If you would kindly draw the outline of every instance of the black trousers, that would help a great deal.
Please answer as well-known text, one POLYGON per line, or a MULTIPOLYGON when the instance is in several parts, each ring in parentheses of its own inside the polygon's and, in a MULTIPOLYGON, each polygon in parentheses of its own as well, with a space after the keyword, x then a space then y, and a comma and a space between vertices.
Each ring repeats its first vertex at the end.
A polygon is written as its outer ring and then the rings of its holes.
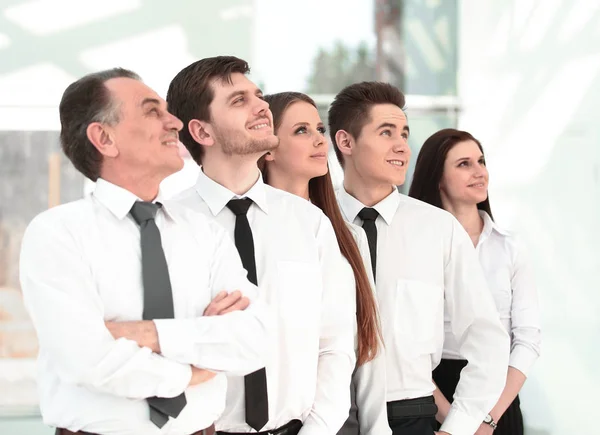
MULTIPOLYGON (((454 360, 442 359, 439 365, 433 372, 433 378, 440 390, 449 402, 452 402, 455 391, 460 378, 460 373, 467 364, 466 360, 454 360)), ((497 423, 499 427, 494 431, 494 435, 524 435, 524 430, 523 418, 520 406, 520 401, 518 395, 497 423)))
POLYGON ((433 396, 423 398, 403 400, 394 402, 388 402, 387 406, 388 414, 388 421, 394 435, 433 435, 436 423, 435 416, 437 409, 435 406, 433 396), (421 409, 414 412, 416 406, 421 409))

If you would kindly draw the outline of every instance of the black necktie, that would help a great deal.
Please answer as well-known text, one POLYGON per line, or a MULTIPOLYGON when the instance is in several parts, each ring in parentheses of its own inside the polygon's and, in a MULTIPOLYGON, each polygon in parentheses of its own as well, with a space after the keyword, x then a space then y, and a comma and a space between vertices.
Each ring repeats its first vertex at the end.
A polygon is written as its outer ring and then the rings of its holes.
MULTIPOLYGON (((257 285, 257 277, 254 245, 252 233, 247 216, 247 212, 253 201, 247 197, 243 199, 235 199, 228 202, 227 206, 236 216, 236 220, 234 234, 235 244, 241 258, 244 267, 248 272, 247 276, 249 281, 257 285)), ((266 370, 263 368, 244 377, 245 393, 245 413, 246 421, 250 427, 254 428, 258 433, 268 421, 268 400, 266 370)))
MULTIPOLYGON (((148 320, 170 318, 174 318, 173 298, 168 269, 161 241, 160 233, 155 221, 155 216, 161 205, 147 202, 136 201, 130 212, 134 219, 140 226, 142 265, 142 273, 144 292, 144 302, 143 319, 148 320)), ((157 427, 162 428, 171 416, 176 419, 187 403, 185 394, 183 393, 176 397, 170 398, 151 397, 147 399, 150 409, 150 419, 157 427)))
POLYGON ((374 208, 365 207, 360 211, 358 215, 363 221, 362 227, 367 235, 372 266, 373 275, 373 279, 375 280, 376 274, 377 252, 377 230, 375 222, 379 214, 374 208))

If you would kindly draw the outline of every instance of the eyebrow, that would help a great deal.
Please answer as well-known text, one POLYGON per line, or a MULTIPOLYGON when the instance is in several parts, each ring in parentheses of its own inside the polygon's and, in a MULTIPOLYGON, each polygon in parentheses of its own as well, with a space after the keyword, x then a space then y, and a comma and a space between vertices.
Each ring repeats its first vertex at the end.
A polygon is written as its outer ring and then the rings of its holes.
MULTIPOLYGON (((236 97, 246 95, 250 92, 246 90, 239 90, 233 92, 227 97, 227 101, 230 101, 236 97)), ((263 95, 263 93, 261 89, 257 88, 255 92, 255 95, 263 95)))
MULTIPOLYGON (((466 161, 471 159, 471 157, 463 157, 456 159, 455 162, 456 163, 463 161, 466 161)), ((477 160, 484 159, 485 159, 485 156, 483 154, 479 156, 477 160)))
MULTIPOLYGON (((396 129, 397 127, 395 124, 386 122, 378 126, 376 130, 378 130, 384 128, 389 128, 396 129)), ((410 128, 407 126, 409 125, 405 125, 402 130, 405 131, 410 134, 410 128)))
MULTIPOLYGON (((302 121, 293 125, 292 128, 297 127, 295 126, 306 125, 311 125, 308 122, 302 121)), ((318 123, 317 126, 324 126, 324 124, 322 121, 318 123)))
POLYGON ((142 101, 141 106, 143 106, 147 104, 153 104, 160 105, 161 102, 158 99, 154 98, 146 98, 142 101))

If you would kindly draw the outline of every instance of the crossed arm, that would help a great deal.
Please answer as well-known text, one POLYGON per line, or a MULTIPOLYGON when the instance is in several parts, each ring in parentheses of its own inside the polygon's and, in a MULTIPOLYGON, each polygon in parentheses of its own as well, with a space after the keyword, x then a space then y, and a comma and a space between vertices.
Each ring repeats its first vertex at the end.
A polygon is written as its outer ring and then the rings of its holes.
MULTIPOLYGON (((150 349, 157 354, 161 353, 159 337, 154 321, 147 320, 147 321, 105 322, 107 328, 115 340, 122 338, 134 341, 141 347, 145 347, 150 349)), ((213 316, 226 314, 235 311, 246 309, 249 305, 249 299, 237 290, 229 294, 225 291, 221 291, 211 302, 204 311, 203 316, 213 316)), ((189 386, 196 385, 207 381, 215 377, 216 373, 212 371, 195 367, 191 365, 192 374, 189 386)))

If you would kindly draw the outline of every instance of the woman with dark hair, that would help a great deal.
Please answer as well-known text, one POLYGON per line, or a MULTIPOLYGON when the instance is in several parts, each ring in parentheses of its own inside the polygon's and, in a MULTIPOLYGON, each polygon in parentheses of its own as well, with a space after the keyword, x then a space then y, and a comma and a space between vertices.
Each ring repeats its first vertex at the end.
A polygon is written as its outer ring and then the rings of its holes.
MULTIPOLYGON (((539 356, 541 338, 538 301, 531 265, 515 236, 499 227, 493 220, 488 193, 488 172, 482 147, 479 141, 467 132, 453 129, 444 129, 434 134, 426 140, 418 156, 409 195, 443 209, 453 214, 467 231, 475 247, 501 320, 511 338, 511 350, 506 383, 503 393, 478 430, 476 435, 491 434, 496 427, 495 434, 509 435, 523 435, 523 422, 518 395, 534 362, 539 356)), ((458 345, 452 334, 446 334, 442 361, 432 374, 439 389, 434 395, 439 409, 437 419, 442 422, 449 409, 462 370, 467 363, 458 352, 458 345)))
POLYGON ((357 366, 351 384, 352 404, 349 418, 338 434, 347 435, 380 435, 391 434, 386 415, 385 380, 385 366, 374 289, 367 238, 362 228, 345 222, 339 209, 328 168, 328 144, 325 134, 325 128, 320 118, 315 102, 305 94, 293 92, 286 92, 265 96, 273 115, 275 133, 280 139, 280 146, 266 154, 259 162, 264 181, 272 186, 305 198, 321 209, 331 221, 342 253, 353 268, 356 285, 357 325, 357 366))

